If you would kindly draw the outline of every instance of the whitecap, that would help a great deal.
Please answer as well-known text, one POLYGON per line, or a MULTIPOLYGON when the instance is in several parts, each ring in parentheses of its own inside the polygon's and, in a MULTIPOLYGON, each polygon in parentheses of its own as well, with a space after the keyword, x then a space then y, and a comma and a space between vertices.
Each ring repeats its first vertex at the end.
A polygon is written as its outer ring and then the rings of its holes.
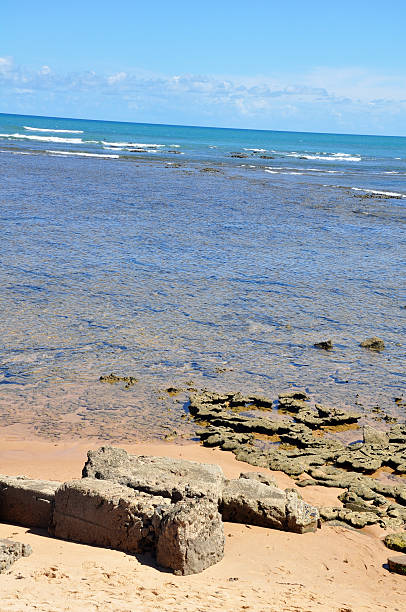
POLYGON ((268 151, 266 149, 254 148, 244 148, 245 151, 260 152, 264 152, 268 151))
POLYGON ((46 152, 52 155, 71 156, 93 157, 100 158, 118 159, 120 157, 119 155, 101 154, 81 152, 64 151, 52 150, 47 150, 46 152))
POLYGON ((357 191, 363 192, 365 193, 369 193, 391 197, 397 197, 406 198, 406 195, 401 193, 395 192, 389 192, 378 190, 366 189, 354 187, 350 189, 357 191))
POLYGON ((321 155, 313 154, 314 155, 302 153, 291 152, 287 153, 283 153, 288 157, 293 157, 303 159, 311 160, 332 161, 353 161, 358 162, 363 159, 359 156, 353 156, 349 154, 329 154, 331 155, 325 154, 321 155))
POLYGON ((27 126, 23 126, 25 130, 42 132, 63 133, 69 133, 78 134, 83 133, 83 130, 74 130, 60 129, 40 128, 33 127, 27 126))
POLYGON ((4 138, 23 139, 33 140, 45 142, 57 142, 75 144, 81 144, 83 143, 82 139, 78 138, 66 138, 46 136, 32 135, 15 133, 13 134, 0 134, 0 137, 4 138))
POLYGON ((165 147, 165 145, 163 144, 140 143, 132 142, 117 142, 101 141, 103 145, 110 146, 110 147, 137 148, 158 148, 165 147))

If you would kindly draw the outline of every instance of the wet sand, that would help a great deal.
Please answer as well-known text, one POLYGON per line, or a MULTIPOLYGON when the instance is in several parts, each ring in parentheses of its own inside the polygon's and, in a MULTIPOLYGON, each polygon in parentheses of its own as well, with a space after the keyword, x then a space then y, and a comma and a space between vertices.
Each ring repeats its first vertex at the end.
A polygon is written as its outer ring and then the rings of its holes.
MULTIPOLYGON (((42 532, 0 523, 0 537, 6 537, 32 544, 33 555, 20 560, 5 574, 0 577, 1 589, 0 610, 87 611, 110 609, 123 612, 159 610, 168 611, 245 610, 258 611, 375 611, 382 610, 399 611, 404 610, 405 578, 388 572, 384 565, 391 553, 381 542, 385 532, 376 526, 357 531, 337 526, 325 526, 316 533, 300 535, 255 527, 225 523, 226 545, 224 560, 199 575, 180 577, 158 570, 147 556, 138 558, 120 552, 52 539, 42 532)), ((87 450, 101 445, 98 441, 85 439, 49 442, 24 436, 20 426, 1 430, 0 473, 64 480, 80 476, 87 450)), ((238 462, 232 454, 205 448, 196 443, 179 444, 156 442, 120 445, 131 453, 169 456, 220 464, 227 477, 237 477, 241 471, 261 471, 271 474, 282 488, 296 485, 287 475, 238 462)), ((336 498, 340 490, 314 486, 301 489, 305 501, 319 505, 337 504, 336 498)))

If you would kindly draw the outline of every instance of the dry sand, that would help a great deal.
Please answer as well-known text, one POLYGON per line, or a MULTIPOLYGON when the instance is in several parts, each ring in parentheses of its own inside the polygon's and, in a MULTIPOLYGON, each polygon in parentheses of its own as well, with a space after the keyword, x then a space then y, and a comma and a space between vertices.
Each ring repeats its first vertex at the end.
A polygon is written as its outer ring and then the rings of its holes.
MULTIPOLYGON (((0 536, 31 544, 34 553, 29 557, 19 560, 7 573, 0 576, 0 612, 30 610, 53 611, 83 611, 110 610, 126 612, 171 611, 296 611, 404 611, 406 607, 406 578, 389 573, 384 566, 390 553, 382 543, 383 531, 377 527, 356 531, 341 527, 325 526, 316 533, 300 535, 229 523, 225 524, 226 542, 225 557, 221 562, 198 575, 182 577, 159 571, 148 557, 137 558, 121 552, 52 539, 42 532, 0 523, 0 536)), ((87 449, 101 446, 97 442, 84 440, 52 443, 40 440, 25 440, 16 435, 5 435, 0 447, 0 473, 14 475, 20 474, 47 479, 64 480, 80 476, 87 449)), ((232 454, 205 448, 197 444, 142 443, 122 446, 132 453, 172 456, 220 464, 227 476, 236 477, 240 472, 259 469, 236 461, 232 454)), ((310 487, 301 490, 303 497, 309 502, 321 505, 336 504, 337 489, 310 487)), ((281 473, 271 472, 281 487, 294 486, 293 480, 281 473)))

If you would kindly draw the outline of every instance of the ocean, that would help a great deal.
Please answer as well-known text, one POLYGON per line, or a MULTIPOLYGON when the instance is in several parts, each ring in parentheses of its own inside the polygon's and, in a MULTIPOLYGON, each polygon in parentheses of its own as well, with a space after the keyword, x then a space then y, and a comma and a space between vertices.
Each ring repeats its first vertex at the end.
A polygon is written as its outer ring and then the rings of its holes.
POLYGON ((241 391, 273 397, 290 386, 304 388, 320 403, 356 408, 368 419, 406 418, 400 398, 405 391, 406 137, 394 137, 303 133, 141 124, 0 114, 1 294, 0 421, 11 433, 18 428, 48 436, 93 436, 108 440, 162 437, 170 431, 186 437, 194 436, 187 412, 187 393, 171 399, 167 387, 241 391), (99 377, 112 372, 139 380, 132 388, 100 383, 99 377), (377 354, 360 347, 361 341, 376 335, 385 341, 385 350, 377 354), (334 349, 328 352, 313 347, 315 342, 332 338, 334 349))

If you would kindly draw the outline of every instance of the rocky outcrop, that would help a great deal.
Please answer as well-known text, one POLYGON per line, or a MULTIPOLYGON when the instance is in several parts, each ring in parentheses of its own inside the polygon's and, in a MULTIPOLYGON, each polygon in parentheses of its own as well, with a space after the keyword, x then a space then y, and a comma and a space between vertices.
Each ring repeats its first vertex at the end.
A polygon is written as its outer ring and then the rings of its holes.
POLYGON ((83 476, 109 480, 123 484, 134 490, 154 495, 160 495, 174 502, 201 499, 207 500, 219 505, 223 520, 235 522, 239 522, 300 532, 317 528, 318 513, 316 508, 310 507, 306 510, 299 503, 297 509, 297 525, 293 510, 291 521, 287 517, 287 496, 285 492, 277 488, 274 483, 260 482, 261 474, 243 474, 241 479, 233 480, 226 480, 220 466, 162 457, 129 456, 124 450, 111 447, 103 447, 95 451, 90 451, 83 472, 83 476), (303 518, 307 511, 308 522, 303 518), (303 509, 302 517, 298 516, 303 509))
POLYGON ((14 541, 7 539, 0 539, 0 573, 4 572, 14 563, 20 558, 29 556, 32 552, 31 546, 26 544, 14 541))
POLYGON ((48 528, 51 519, 53 508, 53 502, 56 489, 60 486, 60 482, 39 480, 27 478, 22 476, 13 477, 0 475, 0 520, 30 527, 48 528))
POLYGON ((220 466, 162 457, 133 456, 118 448, 103 447, 95 451, 89 451, 82 478, 61 484, 56 482, 34 480, 21 477, 2 477, 0 491, 0 519, 28 526, 49 527, 50 534, 56 537, 92 545, 109 547, 134 554, 149 551, 156 555, 157 564, 183 575, 198 572, 219 561, 223 557, 224 547, 223 520, 274 528, 300 533, 317 530, 319 516, 318 509, 303 502, 296 490, 281 491, 272 479, 262 473, 243 473, 237 480, 226 480, 220 466))

